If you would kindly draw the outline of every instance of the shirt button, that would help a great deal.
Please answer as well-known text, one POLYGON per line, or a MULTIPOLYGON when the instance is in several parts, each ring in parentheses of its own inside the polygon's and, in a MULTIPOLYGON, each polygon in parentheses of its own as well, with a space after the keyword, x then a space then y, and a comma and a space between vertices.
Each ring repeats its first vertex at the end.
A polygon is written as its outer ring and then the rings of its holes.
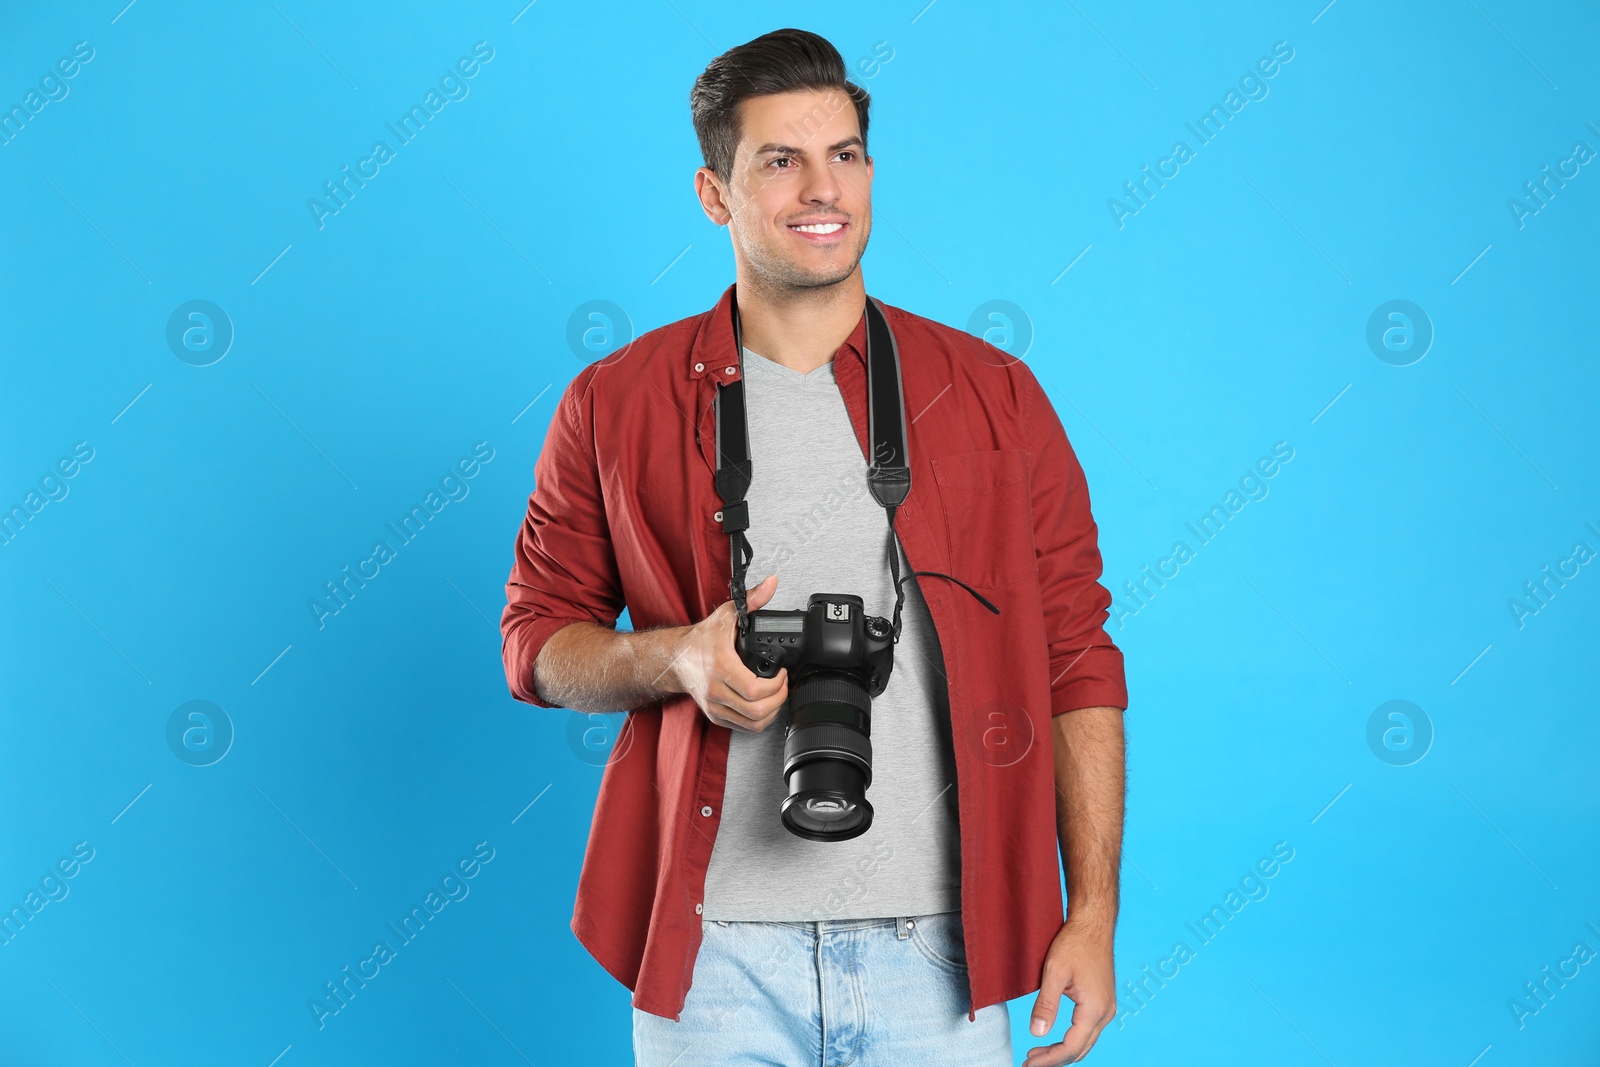
POLYGON ((731 375, 735 373, 736 368, 733 366, 729 366, 725 368, 725 374, 731 375))
POLYGON ((695 914, 703 914, 703 905, 698 902, 695 906, 695 914))
POLYGON ((719 510, 714 513, 713 520, 720 522, 723 518, 723 512, 719 510))
POLYGON ((697 363, 693 366, 696 373, 703 372, 704 368, 704 363, 697 363))
POLYGON ((708 805, 702 807, 700 812, 703 817, 710 817, 714 810, 708 805))

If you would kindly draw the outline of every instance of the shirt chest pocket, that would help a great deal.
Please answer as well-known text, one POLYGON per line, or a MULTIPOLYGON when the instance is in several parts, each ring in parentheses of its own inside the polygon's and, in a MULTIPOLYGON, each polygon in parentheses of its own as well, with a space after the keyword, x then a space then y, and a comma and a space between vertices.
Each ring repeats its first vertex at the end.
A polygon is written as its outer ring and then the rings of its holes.
POLYGON ((1033 538, 1030 481, 1030 455, 1024 448, 973 452, 933 458, 932 467, 946 521, 952 574, 975 587, 996 587, 1010 584, 1037 572, 1033 538))

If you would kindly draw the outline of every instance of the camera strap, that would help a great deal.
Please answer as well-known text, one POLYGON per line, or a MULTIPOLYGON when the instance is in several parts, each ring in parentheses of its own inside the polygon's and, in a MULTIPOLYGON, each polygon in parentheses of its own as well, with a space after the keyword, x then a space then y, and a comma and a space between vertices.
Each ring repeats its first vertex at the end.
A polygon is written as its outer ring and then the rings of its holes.
MULTIPOLYGON (((877 301, 869 295, 866 300, 868 413, 871 458, 867 472, 870 492, 886 512, 888 520, 888 559, 896 596, 892 621, 893 639, 899 641, 904 594, 903 583, 914 575, 945 577, 966 589, 995 615, 1001 610, 959 579, 939 572, 914 571, 902 579, 894 523, 897 508, 908 497, 911 479, 897 342, 877 301)), ((738 633, 747 632, 746 572, 754 554, 745 532, 749 527, 747 495, 753 470, 749 446, 747 409, 744 396, 742 335, 736 299, 730 302, 736 353, 741 372, 738 380, 719 384, 716 400, 716 486, 723 501, 722 528, 730 537, 731 568, 730 597, 736 605, 738 633)))

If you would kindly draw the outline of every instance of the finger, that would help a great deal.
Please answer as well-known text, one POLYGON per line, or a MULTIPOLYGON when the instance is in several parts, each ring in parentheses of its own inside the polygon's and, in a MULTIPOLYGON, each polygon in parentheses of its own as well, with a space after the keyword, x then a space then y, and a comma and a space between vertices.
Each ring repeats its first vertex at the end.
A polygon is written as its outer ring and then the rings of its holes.
POLYGON ((748 722, 741 719, 730 717, 726 714, 715 714, 707 712, 707 718, 714 723, 729 729, 741 732, 756 733, 760 731, 751 726, 748 722))
POLYGON ((1075 1004, 1071 1019, 1071 1023, 1058 1045, 1069 1058, 1064 1063, 1074 1063, 1083 1058, 1095 1042, 1107 1013, 1104 1006, 1093 1003, 1087 998, 1075 1004))
POLYGON ((772 713, 758 718, 752 718, 748 720, 750 724, 749 728, 752 733, 760 733, 771 727, 778 717, 776 710, 772 713))
POLYGON ((1029 1050, 1024 1060, 1023 1067, 1057 1067, 1074 1062, 1065 1053, 1064 1046, 1058 1043, 1053 1045, 1036 1047, 1029 1050))
POLYGON ((731 655, 725 664, 720 664, 719 681, 729 693, 746 702, 761 701, 781 692, 785 687, 787 675, 785 667, 772 677, 763 677, 750 670, 736 654, 731 655))
POLYGON ((1030 1031, 1034 1037, 1042 1037, 1051 1031, 1058 1015, 1060 998, 1067 984, 1068 976, 1058 968, 1047 962, 1042 972, 1041 987, 1031 1014, 1030 1031))
POLYGON ((753 730, 749 721, 724 705, 713 704, 704 710, 705 715, 711 722, 729 729, 747 732, 758 732, 753 730))
POLYGON ((769 575, 756 585, 747 589, 746 596, 746 602, 747 610, 757 610, 766 605, 775 594, 778 582, 778 577, 775 573, 769 575))
POLYGON ((713 685, 707 695, 705 706, 709 713, 713 712, 733 721, 740 729, 761 730, 775 718, 787 699, 787 694, 781 691, 767 699, 753 702, 744 700, 723 686, 713 685))
POLYGON ((761 732, 775 720, 776 712, 763 715, 752 715, 728 705, 713 704, 707 715, 716 721, 718 716, 723 720, 722 724, 732 728, 750 732, 761 732))
POLYGON ((781 669, 777 679, 778 687, 776 691, 766 696, 755 699, 747 699, 727 685, 712 688, 711 698, 739 716, 743 720, 764 726, 779 712, 788 698, 786 686, 786 669, 781 669))

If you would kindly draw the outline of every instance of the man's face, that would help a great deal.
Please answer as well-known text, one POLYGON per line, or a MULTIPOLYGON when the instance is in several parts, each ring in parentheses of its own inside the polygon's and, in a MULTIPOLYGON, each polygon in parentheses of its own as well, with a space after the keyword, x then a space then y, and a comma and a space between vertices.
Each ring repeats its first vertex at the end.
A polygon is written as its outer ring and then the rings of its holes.
POLYGON ((862 146, 855 107, 845 93, 832 89, 753 97, 740 103, 741 138, 726 191, 701 184, 702 202, 714 222, 728 224, 739 259, 765 283, 779 289, 812 289, 836 284, 850 277, 857 268, 870 235, 872 163, 862 146))

